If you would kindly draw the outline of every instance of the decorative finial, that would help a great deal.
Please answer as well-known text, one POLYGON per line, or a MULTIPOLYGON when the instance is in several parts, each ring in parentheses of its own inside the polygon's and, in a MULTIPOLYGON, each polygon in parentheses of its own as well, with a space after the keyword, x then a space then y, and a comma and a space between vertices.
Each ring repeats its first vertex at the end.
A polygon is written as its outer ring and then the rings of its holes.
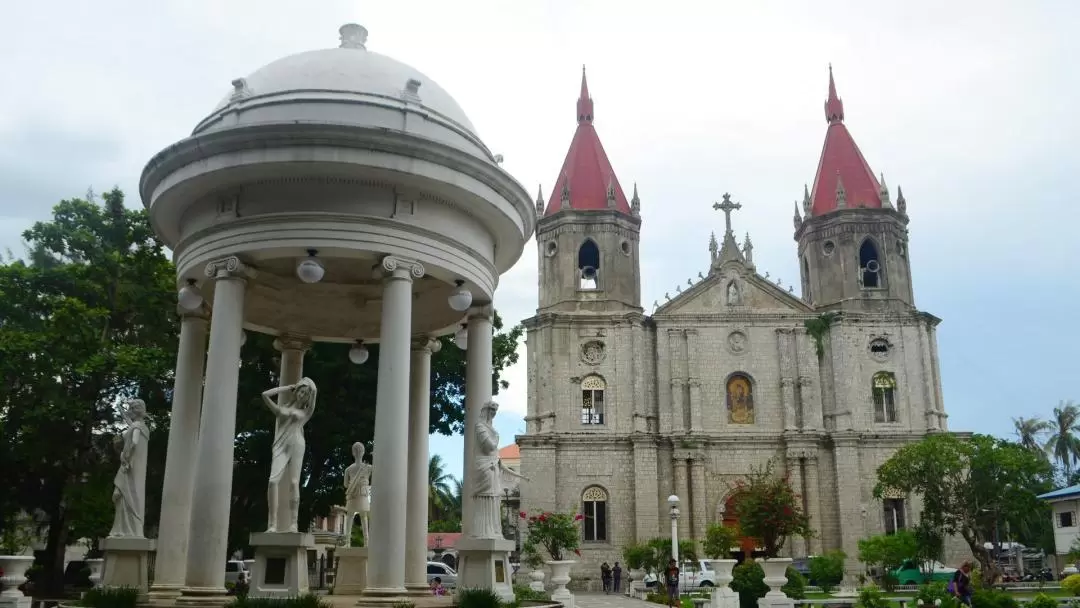
POLYGON ((836 200, 836 209, 843 209, 847 207, 846 195, 846 191, 843 186, 839 171, 837 171, 836 200))
POLYGON ((368 30, 359 24, 350 23, 344 25, 339 28, 340 40, 341 41, 340 48, 361 49, 366 49, 366 42, 368 35, 368 30))
POLYGON ((538 188, 537 197, 535 203, 537 215, 542 215, 544 208, 544 204, 542 192, 542 186, 538 184, 538 188))
POLYGON ((768 279, 770 275, 771 274, 767 271, 766 270, 764 277, 764 278, 768 279))
POLYGON ((792 285, 788 287, 788 291, 789 293, 793 293, 793 285, 792 285))
POLYGON ((561 209, 567 209, 570 207, 570 196, 569 179, 565 172, 563 175, 563 185, 560 195, 561 209))
POLYGON ((829 65, 829 75, 828 98, 825 104, 825 112, 828 124, 831 124, 843 122, 844 118, 844 114, 843 103, 837 93, 833 75, 831 63, 829 65))
POLYGON ((609 179, 609 183, 606 190, 606 196, 607 204, 608 208, 615 208, 616 204, 616 191, 615 184, 613 176, 609 179))
POLYGON ((888 208, 892 208, 892 204, 890 198, 890 194, 886 184, 883 172, 880 175, 880 182, 879 195, 883 207, 888 208))
POLYGON ((235 101, 250 96, 250 90, 247 85, 247 82, 245 78, 238 78, 231 81, 233 88, 230 98, 231 101, 235 101))
POLYGON ((732 234, 731 216, 731 212, 742 208, 741 203, 734 203, 730 200, 731 196, 728 192, 722 195, 722 202, 714 203, 713 209, 723 211, 725 215, 726 230, 725 234, 732 234))
POLYGON ((677 285, 676 289, 677 293, 682 293, 681 286, 682 285, 677 285))
POLYGON ((585 71, 585 67, 583 64, 582 68, 581 87, 578 101, 577 102, 577 120, 579 124, 593 122, 593 117, 594 105, 590 95, 588 89, 585 71))
POLYGON ((659 306, 659 304, 657 300, 654 300, 653 307, 654 312, 659 306))
POLYGON ((744 257, 748 263, 753 264, 753 245, 748 232, 745 234, 745 238, 743 246, 743 253, 744 257))
POLYGON ((631 207, 632 215, 636 216, 640 215, 640 201, 636 181, 633 187, 633 195, 631 201, 631 207))
POLYGON ((705 278, 702 272, 700 270, 697 275, 700 280, 704 280, 705 278))
POLYGON ((688 278, 687 283, 688 286, 692 286, 693 284, 692 279, 690 278, 688 278))
POLYGON ((717 258, 719 246, 714 232, 712 232, 710 236, 709 245, 708 247, 711 255, 711 261, 715 262, 717 258))
POLYGON ((810 193, 807 185, 804 182, 803 210, 804 214, 809 217, 811 211, 811 202, 810 193))
POLYGON ((902 188, 898 185, 897 209, 902 215, 906 215, 906 200, 902 192, 902 188))
POLYGON ((783 287, 782 286, 782 279, 780 278, 778 278, 776 282, 777 286, 783 287))
POLYGON ((794 213, 793 220, 795 231, 799 230, 802 224, 803 220, 800 214, 799 209, 798 201, 794 201, 794 213))
POLYGON ((666 300, 669 300, 669 302, 671 298, 668 292, 665 292, 664 296, 666 300))

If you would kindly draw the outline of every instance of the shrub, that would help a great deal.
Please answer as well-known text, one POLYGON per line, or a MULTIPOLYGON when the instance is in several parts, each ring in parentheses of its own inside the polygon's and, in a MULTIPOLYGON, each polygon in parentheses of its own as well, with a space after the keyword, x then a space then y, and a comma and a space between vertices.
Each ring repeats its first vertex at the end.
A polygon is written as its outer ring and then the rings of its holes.
POLYGON ((924 606, 934 606, 937 601, 941 601, 940 608, 960 608, 959 603, 955 596, 949 593, 945 583, 938 582, 921 585, 914 598, 917 606, 920 600, 924 606))
POLYGON ((988 589, 977 589, 972 596, 972 608, 1019 608, 1019 603, 1011 594, 997 590, 986 588, 988 589))
POLYGON ((515 596, 518 602, 525 601, 550 601, 550 596, 546 593, 534 590, 527 586, 519 585, 514 585, 513 588, 515 596))
POLYGON ((1026 604, 1026 608, 1058 608, 1058 601, 1044 593, 1038 593, 1031 601, 1026 604))
POLYGON ((297 597, 287 598, 252 598, 248 596, 239 597, 231 603, 227 605, 232 608, 332 608, 331 604, 322 600, 318 595, 308 593, 297 597))
POLYGON ((881 590, 875 586, 869 586, 864 588, 860 591, 858 600, 855 604, 857 608, 891 608, 891 602, 886 598, 881 590))
POLYGON ((724 525, 719 523, 715 523, 708 526, 706 533, 706 537, 702 545, 703 551, 706 556, 711 559, 727 559, 730 557, 731 547, 737 543, 737 531, 733 528, 724 525))
POLYGON ((493 590, 482 588, 467 588, 459 591, 455 603, 460 608, 502 608, 502 603, 500 598, 493 590))
POLYGON ((790 598, 796 600, 805 599, 806 595, 805 590, 807 583, 806 579, 796 570, 789 566, 786 571, 787 583, 782 588, 782 592, 790 598))
POLYGON ((628 569, 634 570, 646 568, 653 555, 653 549, 647 545, 639 543, 634 543, 624 547, 623 552, 623 558, 628 569))
POLYGON ((523 552, 531 558, 539 553, 542 548, 554 562, 566 559, 566 554, 572 552, 580 556, 579 546, 580 532, 577 523, 584 518, 581 514, 574 515, 550 512, 543 512, 538 515, 530 516, 524 511, 518 513, 522 519, 527 521, 527 537, 523 547, 523 552))
POLYGON ((1066 591, 1074 596, 1080 596, 1080 574, 1071 574, 1061 582, 1061 587, 1066 591))
POLYGON ((138 589, 134 587, 98 587, 86 591, 79 603, 89 608, 136 608, 136 604, 139 593, 138 589))
MULTIPOLYGON (((765 596, 769 589, 764 580, 764 572, 760 564, 751 560, 747 560, 733 569, 733 579, 729 586, 734 591, 739 594, 740 608, 757 608, 757 600, 765 596)), ((787 570, 787 582, 782 588, 783 593, 793 599, 805 599, 806 580, 800 573, 790 566, 787 570)))
POLYGON ((823 592, 830 593, 843 579, 846 554, 841 550, 835 550, 809 559, 809 565, 810 577, 823 592))

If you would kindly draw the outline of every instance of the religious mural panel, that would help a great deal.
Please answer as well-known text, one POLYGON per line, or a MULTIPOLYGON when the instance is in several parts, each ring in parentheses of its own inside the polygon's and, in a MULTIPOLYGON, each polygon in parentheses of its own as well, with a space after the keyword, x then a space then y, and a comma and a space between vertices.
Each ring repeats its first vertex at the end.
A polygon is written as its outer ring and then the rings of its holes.
POLYGON ((727 398, 728 422, 734 424, 753 424, 755 420, 755 415, 751 382, 747 376, 736 374, 729 378, 727 385, 727 398))

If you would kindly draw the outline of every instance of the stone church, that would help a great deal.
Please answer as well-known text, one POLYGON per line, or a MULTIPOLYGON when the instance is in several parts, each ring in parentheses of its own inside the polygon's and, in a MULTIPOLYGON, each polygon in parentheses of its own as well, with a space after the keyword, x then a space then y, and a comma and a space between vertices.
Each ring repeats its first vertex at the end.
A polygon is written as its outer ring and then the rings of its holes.
POLYGON ((642 225, 637 187, 628 199, 599 140, 584 71, 577 106, 577 128, 549 200, 538 197, 539 303, 535 316, 527 320, 528 412, 526 433, 518 437, 522 473, 532 481, 521 488, 522 509, 584 513, 581 570, 592 572, 600 561, 620 561, 623 545, 670 535, 669 494, 680 497, 679 535, 701 541, 710 523, 736 524, 730 495, 735 480, 771 461, 776 471, 788 474, 818 534, 810 539, 792 539, 787 548, 795 558, 842 547, 854 571, 858 539, 915 525, 921 508, 917 496, 872 497, 876 469, 900 447, 946 427, 936 336, 938 318, 915 307, 908 253, 908 209, 900 188, 893 194, 873 172, 848 131, 830 67, 824 144, 812 188, 805 188, 793 218, 801 280, 799 294, 768 279, 755 267, 750 239, 738 244, 730 215, 741 206, 726 195, 714 206, 725 214, 725 231, 709 243, 709 267, 647 316, 642 308, 639 247, 642 225))

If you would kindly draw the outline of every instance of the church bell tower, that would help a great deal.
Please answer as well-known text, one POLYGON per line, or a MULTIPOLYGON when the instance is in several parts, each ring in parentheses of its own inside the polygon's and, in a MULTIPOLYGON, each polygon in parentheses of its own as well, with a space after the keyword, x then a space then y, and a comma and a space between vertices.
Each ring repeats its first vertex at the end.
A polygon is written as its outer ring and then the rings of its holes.
POLYGON ((539 265, 539 312, 599 312, 640 311, 640 280, 639 263, 640 205, 636 185, 629 201, 617 179, 593 124, 593 107, 583 67, 580 93, 577 103, 577 127, 558 177, 546 203, 539 192, 536 204, 538 220, 536 231, 539 265))
POLYGON ((828 125, 824 144, 812 189, 804 188, 801 214, 799 202, 795 204, 794 220, 803 296, 808 303, 819 309, 876 312, 913 310, 914 302, 909 261, 906 200, 898 186, 894 202, 882 176, 880 180, 875 176, 845 125, 843 103, 838 95, 830 65, 828 94, 824 109, 828 125))

